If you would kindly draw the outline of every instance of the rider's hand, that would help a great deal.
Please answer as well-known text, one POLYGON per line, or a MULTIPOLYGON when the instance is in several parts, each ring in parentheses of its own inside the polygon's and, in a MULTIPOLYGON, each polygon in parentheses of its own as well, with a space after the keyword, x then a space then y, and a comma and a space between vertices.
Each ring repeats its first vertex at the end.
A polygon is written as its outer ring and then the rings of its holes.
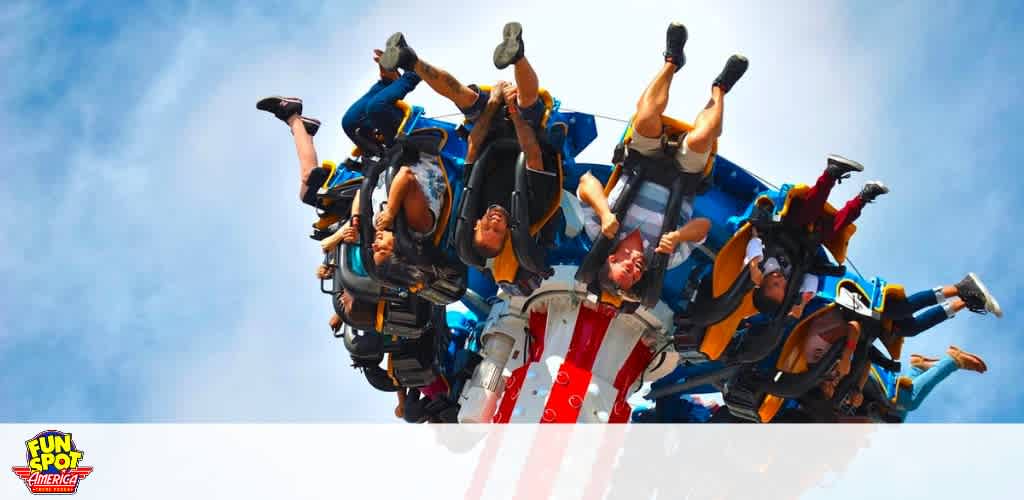
POLYGON ((849 398, 850 405, 855 408, 859 408, 863 403, 863 394, 859 391, 855 391, 849 398))
POLYGON ((506 85, 503 89, 504 98, 505 104, 509 107, 511 112, 515 106, 517 101, 518 91, 517 87, 513 85, 506 85))
POLYGON ((375 217, 375 230, 381 231, 390 230, 395 219, 395 215, 387 206, 375 217))
POLYGON ((342 241, 346 243, 352 244, 358 241, 359 234, 357 229, 358 223, 354 225, 347 223, 340 229, 342 241))
POLYGON ((487 104, 489 106, 495 107, 501 105, 505 100, 505 92, 508 87, 508 83, 504 81, 498 81, 492 89, 489 96, 487 104))
POLYGON ((675 233, 668 233, 661 236, 656 252, 664 254, 670 254, 674 252, 679 243, 675 233))
POLYGON ((619 229, 619 223, 617 219, 613 214, 609 214, 607 218, 601 221, 601 231, 602 235, 609 239, 614 239, 619 229))
POLYGON ((840 378, 844 377, 850 373, 851 369, 851 360, 848 356, 843 356, 839 361, 837 369, 839 373, 840 378))
POLYGON ((756 259, 750 263, 750 276, 751 280, 756 286, 760 286, 763 279, 763 272, 758 264, 758 259, 756 259))

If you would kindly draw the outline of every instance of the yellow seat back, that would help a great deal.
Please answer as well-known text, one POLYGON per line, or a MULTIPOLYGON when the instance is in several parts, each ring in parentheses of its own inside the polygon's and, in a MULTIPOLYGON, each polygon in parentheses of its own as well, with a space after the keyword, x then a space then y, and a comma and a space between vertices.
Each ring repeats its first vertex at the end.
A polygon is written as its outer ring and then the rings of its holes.
POLYGON ((502 283, 500 282, 510 283, 514 282, 519 266, 509 235, 506 235, 504 246, 499 254, 495 257, 491 270, 493 278, 496 283, 502 283))
MULTIPOLYGON (((783 346, 776 364, 776 369, 785 373, 796 374, 808 371, 808 363, 804 349, 814 321, 839 307, 834 303, 830 303, 801 320, 792 330, 783 346)), ((784 402, 783 398, 769 394, 764 399, 759 409, 759 413, 762 422, 770 422, 784 402)), ((866 293, 853 281, 844 279, 837 283, 836 296, 840 288, 845 288, 862 294, 867 297, 866 293)))
MULTIPOLYGON (((892 320, 883 319, 880 339, 888 351, 892 359, 900 359, 905 338, 895 334, 892 320)), ((906 293, 903 285, 888 284, 883 288, 882 299, 881 303, 875 306, 875 310, 882 313, 891 296, 892 300, 906 300, 906 293)))
MULTIPOLYGON (((747 245, 752 237, 752 226, 746 222, 720 250, 715 260, 712 273, 712 287, 713 297, 719 297, 727 291, 743 271, 747 245)), ((705 335, 700 347, 700 351, 713 360, 718 359, 729 343, 741 321, 757 312, 753 305, 752 294, 748 292, 744 297, 738 307, 725 319, 706 328, 705 335)))
MULTIPOLYGON (((823 241, 824 246, 828 249, 839 264, 844 264, 848 245, 857 228, 855 224, 851 224, 846 227, 838 234, 833 235, 827 240, 823 241)), ((785 204, 779 214, 784 217, 788 213, 791 203, 794 198, 801 198, 810 190, 809 186, 802 184, 797 184, 792 187, 787 194, 785 204)), ((838 210, 830 203, 826 203, 824 211, 828 216, 833 217, 837 214, 838 210)))
MULTIPOLYGON (((519 263, 511 244, 510 237, 506 236, 504 247, 499 255, 495 257, 491 270, 493 279, 497 283, 505 282, 510 283, 514 282, 519 268, 519 263)), ((530 225, 529 232, 530 236, 536 236, 557 212, 560 207, 562 190, 560 188, 547 211, 541 218, 530 225)), ((538 98, 544 103, 545 109, 540 125, 541 130, 545 130, 553 108, 553 99, 547 89, 542 88, 538 90, 538 98)), ((556 170, 558 186, 563 186, 564 174, 561 155, 558 153, 558 164, 556 170)), ((487 85, 479 85, 478 87, 481 91, 488 92, 492 91, 494 87, 487 85)))
POLYGON ((313 225, 315 229, 322 231, 326 230, 332 225, 339 221, 340 217, 338 215, 328 214, 324 216, 319 218, 313 225))
MULTIPOLYGON (((810 327, 814 320, 826 314, 836 308, 835 304, 829 304, 803 319, 791 332, 783 347, 776 365, 777 370, 793 374, 807 372, 808 365, 804 350, 804 346, 810 331, 810 327)), ((769 393, 763 400, 759 408, 758 413, 762 423, 767 423, 771 421, 784 404, 785 399, 769 393)))

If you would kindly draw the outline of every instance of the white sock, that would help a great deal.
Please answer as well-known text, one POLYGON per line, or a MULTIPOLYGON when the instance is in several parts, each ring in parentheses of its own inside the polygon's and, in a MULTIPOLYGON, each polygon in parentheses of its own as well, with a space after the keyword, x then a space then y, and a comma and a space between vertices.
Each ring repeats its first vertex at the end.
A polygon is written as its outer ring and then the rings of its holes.
POLYGON ((947 318, 952 318, 956 316, 956 311, 953 306, 953 301, 946 301, 941 304, 945 312, 946 312, 947 318))

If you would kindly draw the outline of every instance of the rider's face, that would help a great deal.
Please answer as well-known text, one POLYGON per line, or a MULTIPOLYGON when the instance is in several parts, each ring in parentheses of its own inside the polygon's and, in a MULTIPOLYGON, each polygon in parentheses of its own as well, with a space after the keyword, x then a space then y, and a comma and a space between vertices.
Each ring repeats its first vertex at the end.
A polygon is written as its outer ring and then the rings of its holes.
POLYGON ((504 209, 498 206, 491 206, 477 222, 475 230, 474 240, 476 245, 487 249, 493 252, 499 251, 506 238, 508 230, 508 216, 504 209))
POLYGON ((641 279, 646 267, 646 260, 642 248, 635 248, 628 245, 620 244, 618 248, 608 257, 609 271, 609 277, 620 289, 627 290, 633 287, 641 279))
POLYGON ((375 239, 371 246, 373 252, 373 256, 375 264, 380 265, 387 261, 393 253, 394 249, 394 236, 392 232, 388 231, 376 231, 375 239))
POLYGON ((787 280, 783 274, 776 271, 764 276, 762 280, 761 286, 764 296, 778 303, 781 303, 785 297, 785 293, 787 284, 787 280))

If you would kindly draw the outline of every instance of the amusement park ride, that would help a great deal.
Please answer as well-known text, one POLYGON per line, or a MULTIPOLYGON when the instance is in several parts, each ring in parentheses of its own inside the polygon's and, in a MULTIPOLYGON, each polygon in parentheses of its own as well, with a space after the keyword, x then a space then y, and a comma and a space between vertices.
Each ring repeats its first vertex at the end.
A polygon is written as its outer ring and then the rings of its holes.
MULTIPOLYGON (((807 186, 785 185, 778 189, 714 153, 704 171, 689 183, 659 176, 658 166, 623 161, 633 128, 628 125, 611 164, 576 163, 575 158, 598 136, 594 115, 561 110, 560 103, 542 90, 547 109, 543 124, 546 167, 557 173, 562 190, 551 200, 530 200, 522 155, 514 138, 492 140, 471 170, 464 168, 466 126, 426 117, 422 108, 398 102, 404 116, 396 144, 384 150, 366 143, 342 166, 324 162, 331 174, 318 193, 313 239, 323 239, 347 219, 358 189, 363 220, 373 220, 368 195, 382 175, 388 181, 411 154, 437 163, 446 174, 447 206, 432 246, 409 238, 401 217, 395 221, 396 247, 406 258, 404 267, 377 268, 368 244, 341 245, 324 258, 334 275, 320 284, 346 323, 336 332, 371 385, 380 390, 402 393, 406 421, 477 423, 538 422, 625 423, 634 413, 628 401, 648 382, 654 382, 646 397, 657 404, 688 394, 722 393, 728 410, 716 418, 725 421, 828 421, 835 415, 879 416, 891 400, 869 383, 863 404, 853 408, 846 396, 875 363, 898 368, 901 343, 880 316, 886 297, 903 291, 879 278, 867 279, 844 268, 846 246, 855 226, 825 242, 787 233, 778 222, 807 186), (679 266, 667 270, 667 257, 651 261, 635 298, 614 297, 593 284, 611 242, 603 237, 591 242, 585 233, 583 207, 573 194, 582 174, 590 171, 610 189, 629 168, 627 194, 644 182, 659 182, 672 190, 667 214, 674 214, 686 189, 697 191, 693 214, 713 222, 708 238, 679 266), (803 272, 824 276, 802 320, 795 325, 783 306, 776 315, 759 314, 753 305, 744 251, 755 227, 797 257, 785 304, 795 300, 803 272), (851 370, 829 400, 812 391, 840 356, 840 342, 818 363, 809 364, 799 347, 810 319, 833 307, 864 325, 851 370), (512 166, 517 169, 510 220, 510 242, 496 258, 484 259, 471 252, 472 224, 484 208, 479 196, 489 168, 512 166), (529 202, 550 203, 541 223, 528 224, 529 202), (368 307, 346 313, 337 297, 344 291, 368 307)), ((690 125, 667 117, 662 120, 668 129, 684 133, 690 125)), ((374 240, 372 224, 361 224, 361 243, 374 240)))

